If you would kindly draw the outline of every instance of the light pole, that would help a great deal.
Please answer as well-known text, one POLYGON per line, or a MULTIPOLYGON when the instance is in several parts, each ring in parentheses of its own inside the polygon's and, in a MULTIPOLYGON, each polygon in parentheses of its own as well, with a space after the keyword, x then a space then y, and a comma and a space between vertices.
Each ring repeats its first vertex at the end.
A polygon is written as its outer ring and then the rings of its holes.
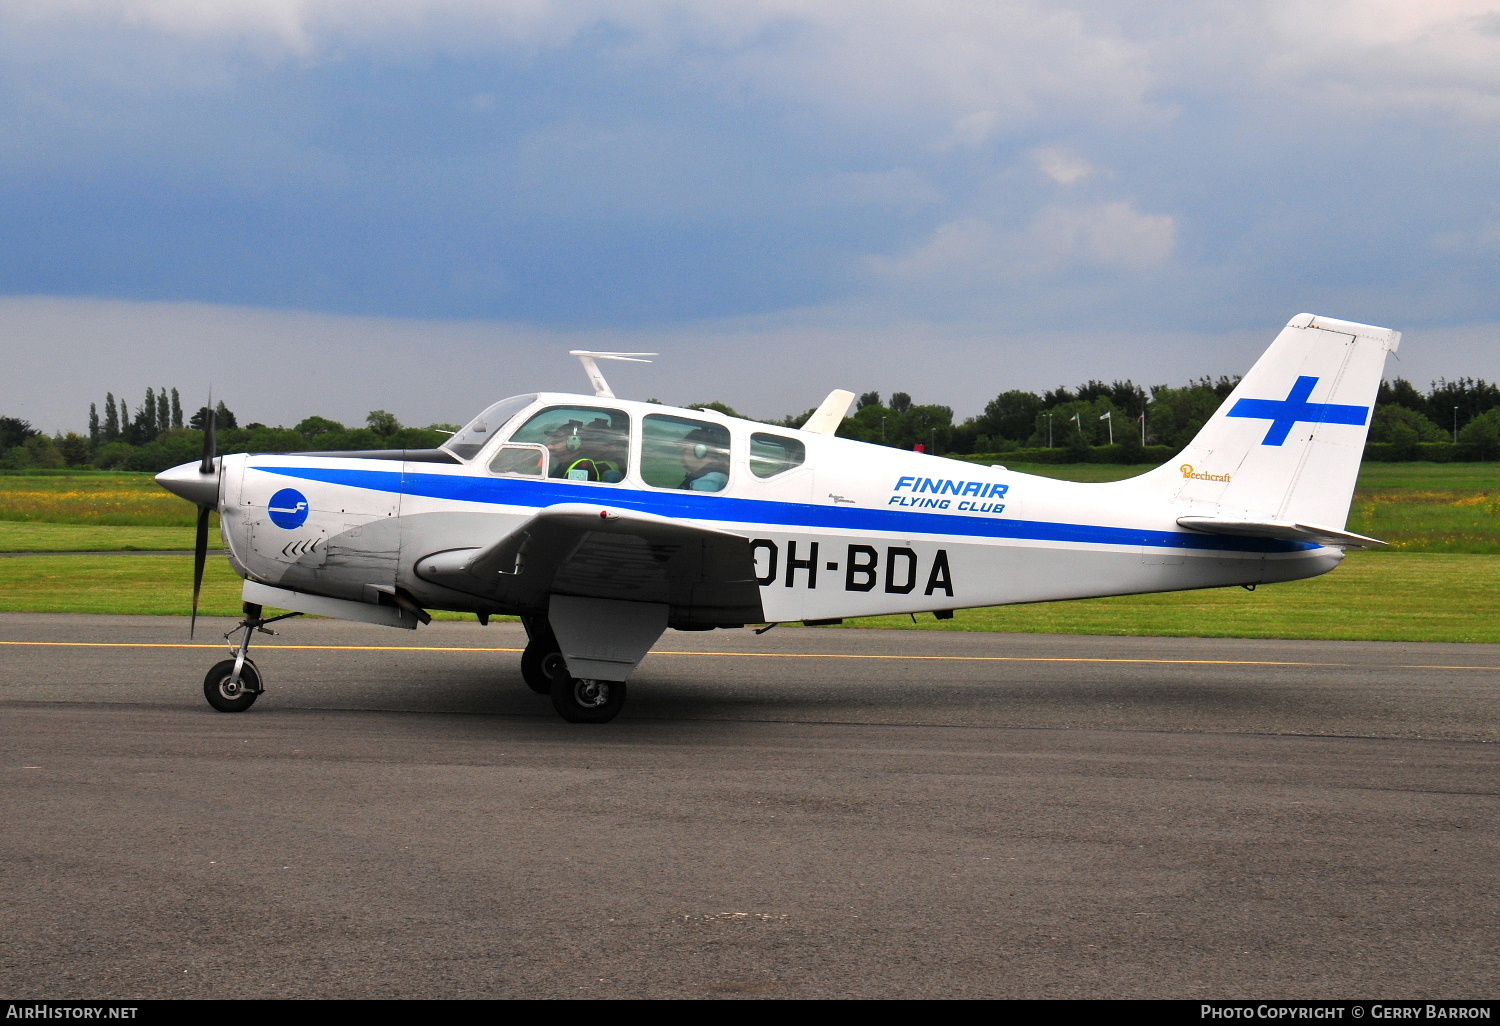
POLYGON ((1453 440, 1454 444, 1457 444, 1457 416, 1458 408, 1456 405, 1453 409, 1453 440))
POLYGON ((1048 447, 1049 449, 1053 447, 1053 439, 1052 414, 1049 410, 1045 415, 1047 419, 1048 427, 1048 447))
POLYGON ((882 444, 886 444, 886 431, 885 426, 887 417, 883 416, 880 418, 881 430, 881 440, 882 444))

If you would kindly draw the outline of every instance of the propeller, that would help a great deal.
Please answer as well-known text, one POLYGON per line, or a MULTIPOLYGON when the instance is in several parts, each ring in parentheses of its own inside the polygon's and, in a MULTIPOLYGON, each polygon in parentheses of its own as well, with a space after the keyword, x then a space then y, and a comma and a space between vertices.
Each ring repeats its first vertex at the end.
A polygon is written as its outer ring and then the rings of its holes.
MULTIPOLYGON (((200 505, 196 526, 192 607, 190 626, 190 639, 194 635, 206 562, 210 516, 216 503, 200 505)), ((216 447, 216 417, 210 392, 206 411, 203 454, 199 469, 201 475, 212 475, 218 473, 215 465, 216 447)))

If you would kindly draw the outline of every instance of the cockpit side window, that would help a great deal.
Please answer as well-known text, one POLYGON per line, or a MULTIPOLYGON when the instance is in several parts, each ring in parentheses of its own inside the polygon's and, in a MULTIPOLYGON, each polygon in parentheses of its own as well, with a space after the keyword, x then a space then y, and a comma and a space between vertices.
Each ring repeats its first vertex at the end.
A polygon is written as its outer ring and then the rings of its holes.
POLYGON ((492 405, 441 446, 464 460, 470 460, 480 452, 488 442, 497 437, 505 426, 518 414, 536 401, 536 394, 509 397, 492 405))
POLYGON ((805 446, 799 439, 765 433, 755 433, 751 435, 750 458, 751 471, 758 478, 769 478, 803 465, 806 457, 805 446))
POLYGON ((722 424, 667 415, 645 416, 643 424, 642 476, 647 484, 656 487, 711 492, 722 491, 728 483, 730 464, 730 432, 722 424))
POLYGON ((548 452, 548 477, 557 479, 609 483, 621 482, 627 473, 630 447, 630 420, 623 411, 605 408, 561 406, 548 408, 535 414, 512 435, 505 449, 518 445, 543 446, 548 452))

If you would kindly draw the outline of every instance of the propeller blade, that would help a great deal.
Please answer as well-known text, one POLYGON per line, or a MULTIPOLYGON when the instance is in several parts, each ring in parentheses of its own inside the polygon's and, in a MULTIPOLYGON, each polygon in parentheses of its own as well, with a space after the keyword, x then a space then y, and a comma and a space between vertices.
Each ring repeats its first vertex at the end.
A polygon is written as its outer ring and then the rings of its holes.
POLYGON ((210 392, 205 423, 204 445, 202 461, 200 465, 200 473, 205 475, 214 473, 214 459, 216 455, 216 417, 210 392))
POLYGON ((190 624, 190 639, 195 631, 196 617, 198 611, 206 561, 210 515, 213 509, 208 506, 199 507, 199 514, 197 520, 194 559, 194 574, 192 608, 192 618, 190 624))

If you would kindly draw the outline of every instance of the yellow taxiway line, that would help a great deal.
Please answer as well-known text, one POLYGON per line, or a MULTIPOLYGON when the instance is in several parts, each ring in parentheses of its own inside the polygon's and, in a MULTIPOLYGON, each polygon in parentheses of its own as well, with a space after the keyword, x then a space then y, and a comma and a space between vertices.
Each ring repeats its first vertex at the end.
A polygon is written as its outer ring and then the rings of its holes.
MULTIPOLYGON (((1365 669, 1368 664, 1259 660, 1164 659, 1157 658, 924 655, 833 653, 730 652, 657 650, 649 654, 659 656, 717 658, 788 659, 819 659, 1020 663, 1065 663, 1234 666, 1365 669)), ((260 648, 279 650, 402 652, 521 653, 524 649, 505 647, 409 646, 263 644, 260 648)), ((2 640, 0 646, 180 649, 223 649, 225 643, 99 643, 2 640)), ((1384 669, 1500 671, 1500 666, 1471 665, 1385 664, 1384 669)))

